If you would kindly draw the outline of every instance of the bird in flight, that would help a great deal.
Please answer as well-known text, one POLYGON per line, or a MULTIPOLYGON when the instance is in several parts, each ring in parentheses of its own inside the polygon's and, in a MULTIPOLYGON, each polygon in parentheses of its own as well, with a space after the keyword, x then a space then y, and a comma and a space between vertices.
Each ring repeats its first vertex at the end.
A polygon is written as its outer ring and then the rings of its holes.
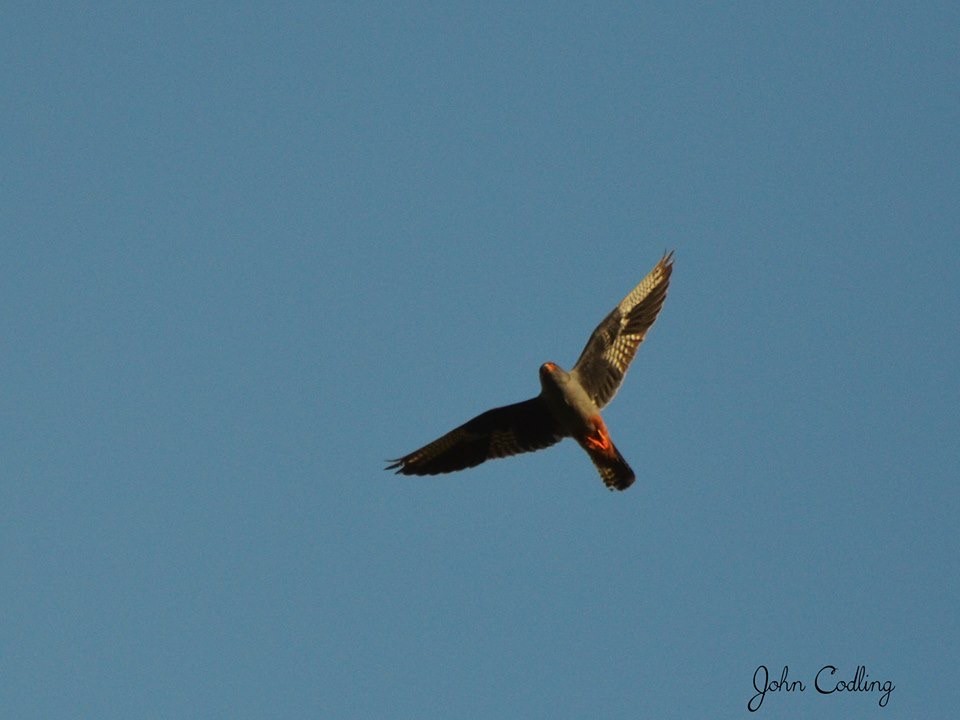
POLYGON ((538 369, 542 392, 531 399, 486 411, 416 451, 390 462, 387 468, 406 475, 431 475, 471 468, 487 460, 546 448, 566 437, 573 437, 591 458, 608 489, 625 490, 635 481, 635 474, 612 442, 600 411, 614 397, 638 348, 663 306, 673 266, 673 256, 671 252, 664 255, 654 268, 604 319, 592 333, 575 365, 569 373, 553 362, 546 362, 538 369))

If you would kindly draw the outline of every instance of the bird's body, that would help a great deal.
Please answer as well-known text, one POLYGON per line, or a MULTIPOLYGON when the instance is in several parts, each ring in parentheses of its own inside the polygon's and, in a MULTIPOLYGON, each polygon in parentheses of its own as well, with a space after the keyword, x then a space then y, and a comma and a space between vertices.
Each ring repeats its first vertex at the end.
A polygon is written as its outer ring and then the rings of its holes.
POLYGON ((653 269, 595 329, 572 370, 568 373, 553 362, 544 363, 539 370, 541 391, 538 396, 525 401, 487 411, 420 449, 393 462, 388 468, 407 475, 429 475, 469 468, 487 460, 545 448, 568 436, 574 438, 591 458, 609 489, 624 490, 634 482, 635 474, 612 442, 600 411, 614 396, 636 351, 663 305, 672 269, 672 253, 668 253, 653 269))
POLYGON ((578 380, 551 361, 542 365, 540 369, 541 391, 540 399, 547 405, 561 437, 573 437, 590 456, 608 487, 624 489, 634 482, 635 476, 610 439, 608 431, 596 404, 578 380))

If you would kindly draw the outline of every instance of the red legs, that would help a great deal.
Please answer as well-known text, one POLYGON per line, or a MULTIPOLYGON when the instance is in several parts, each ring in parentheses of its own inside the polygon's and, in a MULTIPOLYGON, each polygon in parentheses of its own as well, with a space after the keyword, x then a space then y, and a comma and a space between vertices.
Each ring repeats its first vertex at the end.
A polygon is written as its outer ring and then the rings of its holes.
POLYGON ((588 448, 604 452, 609 452, 612 446, 607 429, 601 417, 598 415, 590 419, 590 421, 594 428, 595 432, 585 436, 585 443, 588 448))

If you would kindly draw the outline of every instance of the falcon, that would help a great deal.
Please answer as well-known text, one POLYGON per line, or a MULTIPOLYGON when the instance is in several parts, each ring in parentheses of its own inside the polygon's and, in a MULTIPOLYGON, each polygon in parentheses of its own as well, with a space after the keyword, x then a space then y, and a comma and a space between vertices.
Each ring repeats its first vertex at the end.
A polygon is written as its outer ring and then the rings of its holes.
POLYGON ((673 251, 663 256, 654 268, 604 319, 592 333, 571 371, 567 372, 553 362, 546 362, 539 369, 541 392, 531 399, 486 411, 414 452, 389 462, 387 468, 406 475, 431 475, 451 472, 473 467, 489 459, 501 458, 548 447, 567 437, 572 437, 587 452, 608 489, 622 491, 634 484, 635 474, 611 440, 600 411, 614 397, 639 346, 656 319, 664 303, 673 265, 673 251))

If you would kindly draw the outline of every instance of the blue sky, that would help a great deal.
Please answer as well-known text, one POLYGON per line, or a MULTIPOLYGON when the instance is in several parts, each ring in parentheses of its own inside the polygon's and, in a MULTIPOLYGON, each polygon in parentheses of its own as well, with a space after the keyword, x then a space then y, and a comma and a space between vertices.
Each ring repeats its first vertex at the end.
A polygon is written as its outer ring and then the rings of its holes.
POLYGON ((499 3, 27 4, 5 9, 0 31, 2 221, 0 487, 0 701, 7 717, 400 718, 945 717, 960 705, 957 687, 960 343, 960 13, 955 3, 652 4, 499 3), (626 493, 608 493, 575 442, 440 478, 407 478, 383 472, 383 460, 409 452, 483 410, 536 395, 540 362, 572 364, 595 325, 669 248, 677 253, 667 304, 604 417, 639 481, 626 493), (896 687, 882 709, 878 692, 817 694, 813 678, 827 664, 848 680, 858 667, 896 687), (805 683, 805 691, 769 693, 756 714, 746 710, 758 666, 805 683))

